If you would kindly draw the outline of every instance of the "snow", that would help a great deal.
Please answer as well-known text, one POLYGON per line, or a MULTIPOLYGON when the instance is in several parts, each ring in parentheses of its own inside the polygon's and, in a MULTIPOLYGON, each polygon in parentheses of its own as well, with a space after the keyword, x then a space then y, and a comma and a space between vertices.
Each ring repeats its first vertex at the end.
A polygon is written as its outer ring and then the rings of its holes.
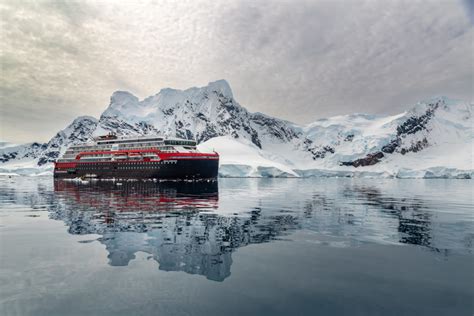
POLYGON ((237 140, 229 136, 222 136, 213 138, 199 145, 198 148, 201 151, 215 151, 219 153, 220 159, 220 175, 224 177, 261 177, 265 176, 270 177, 293 176, 298 176, 292 169, 285 165, 266 158, 264 152, 248 140, 237 140))
POLYGON ((0 139, 0 150, 12 147, 20 146, 18 144, 12 143, 5 141, 1 141, 0 139))
POLYGON ((37 159, 31 158, 33 159, 26 159, 18 161, 14 160, 8 163, 0 164, 0 175, 25 175, 29 176, 48 175, 53 175, 53 168, 52 164, 49 164, 41 166, 37 166, 37 159))

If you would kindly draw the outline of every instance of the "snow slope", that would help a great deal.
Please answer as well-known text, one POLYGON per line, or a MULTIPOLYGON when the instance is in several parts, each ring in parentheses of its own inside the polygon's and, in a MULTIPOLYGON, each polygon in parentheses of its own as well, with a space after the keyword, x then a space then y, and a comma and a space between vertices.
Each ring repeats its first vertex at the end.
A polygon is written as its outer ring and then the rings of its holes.
POLYGON ((220 167, 219 174, 223 177, 260 177, 264 176, 273 177, 297 177, 298 175, 292 168, 284 164, 278 162, 271 159, 271 155, 257 147, 256 145, 247 140, 237 140, 229 136, 222 136, 213 138, 199 145, 198 148, 202 151, 217 151, 220 156, 220 167))
POLYGON ((52 161, 61 155, 68 146, 89 140, 96 136, 111 132, 121 135, 142 135, 159 134, 198 140, 200 150, 215 149, 221 156, 220 176, 257 177, 359 176, 382 177, 444 177, 473 178, 473 104, 441 97, 419 103, 400 114, 392 116, 378 116, 363 114, 354 114, 318 120, 310 124, 303 126, 262 114, 249 112, 235 100, 229 84, 222 79, 203 87, 184 90, 166 89, 141 101, 129 92, 119 91, 113 93, 108 106, 98 120, 87 116, 79 117, 45 144, 34 143, 14 146, 6 143, 0 147, 0 173, 39 173, 50 172, 52 161))

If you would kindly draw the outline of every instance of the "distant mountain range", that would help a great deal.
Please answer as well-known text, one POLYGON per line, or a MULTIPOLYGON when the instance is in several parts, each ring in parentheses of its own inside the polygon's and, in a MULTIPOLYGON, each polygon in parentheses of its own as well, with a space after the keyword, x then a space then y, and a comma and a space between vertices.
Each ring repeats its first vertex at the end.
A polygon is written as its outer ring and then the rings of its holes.
POLYGON ((381 116, 358 114, 321 119, 304 126, 296 124, 260 113, 252 113, 237 103, 227 82, 221 79, 204 87, 184 90, 166 89, 141 101, 129 92, 119 91, 113 93, 108 106, 98 120, 89 116, 81 116, 55 135, 49 142, 18 145, 0 143, 0 173, 34 174, 49 173, 52 167, 51 163, 63 153, 68 146, 90 140, 96 136, 114 132, 119 135, 143 135, 158 134, 197 140, 201 148, 214 149, 221 154, 220 176, 361 176, 384 177, 442 177, 473 178, 472 154, 474 141, 473 122, 473 104, 441 97, 416 104, 405 112, 394 116, 381 116))

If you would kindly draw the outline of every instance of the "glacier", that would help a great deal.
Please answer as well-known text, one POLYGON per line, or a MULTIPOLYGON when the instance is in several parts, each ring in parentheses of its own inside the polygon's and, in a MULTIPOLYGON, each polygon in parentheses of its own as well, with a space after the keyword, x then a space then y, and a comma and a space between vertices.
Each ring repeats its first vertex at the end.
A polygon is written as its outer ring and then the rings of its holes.
POLYGON ((183 90, 165 88, 154 95, 141 100, 129 92, 117 91, 112 94, 109 104, 98 119, 90 116, 78 117, 64 129, 60 131, 47 143, 32 143, 19 145, 0 142, 0 175, 52 175, 52 162, 62 154, 68 146, 90 140, 94 137, 111 132, 121 135, 147 135, 157 134, 197 140, 200 150, 216 150, 220 155, 219 176, 224 177, 335 177, 452 178, 473 179, 473 112, 474 104, 444 97, 437 97, 418 103, 398 115, 384 116, 364 114, 353 114, 320 119, 306 125, 300 125, 260 113, 252 113, 236 101, 229 84, 224 80, 219 80, 202 87, 183 90))

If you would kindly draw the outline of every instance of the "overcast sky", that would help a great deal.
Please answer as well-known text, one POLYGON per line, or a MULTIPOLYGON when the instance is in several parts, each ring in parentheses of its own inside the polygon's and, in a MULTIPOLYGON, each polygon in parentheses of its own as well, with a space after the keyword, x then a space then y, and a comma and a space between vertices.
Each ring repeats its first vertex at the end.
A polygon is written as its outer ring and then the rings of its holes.
POLYGON ((356 112, 390 114, 400 112, 415 102, 440 94, 471 101, 473 97, 473 9, 471 0, 377 1, 348 0, 308 1, 211 0, 207 1, 38 1, 0 0, 0 48, 1 140, 15 142, 46 141, 80 114, 98 116, 108 105, 110 96, 114 90, 127 90, 142 99, 166 87, 182 89, 205 85, 210 81, 225 79, 230 83, 236 100, 251 111, 258 111, 299 123, 307 123, 319 118, 356 112))

